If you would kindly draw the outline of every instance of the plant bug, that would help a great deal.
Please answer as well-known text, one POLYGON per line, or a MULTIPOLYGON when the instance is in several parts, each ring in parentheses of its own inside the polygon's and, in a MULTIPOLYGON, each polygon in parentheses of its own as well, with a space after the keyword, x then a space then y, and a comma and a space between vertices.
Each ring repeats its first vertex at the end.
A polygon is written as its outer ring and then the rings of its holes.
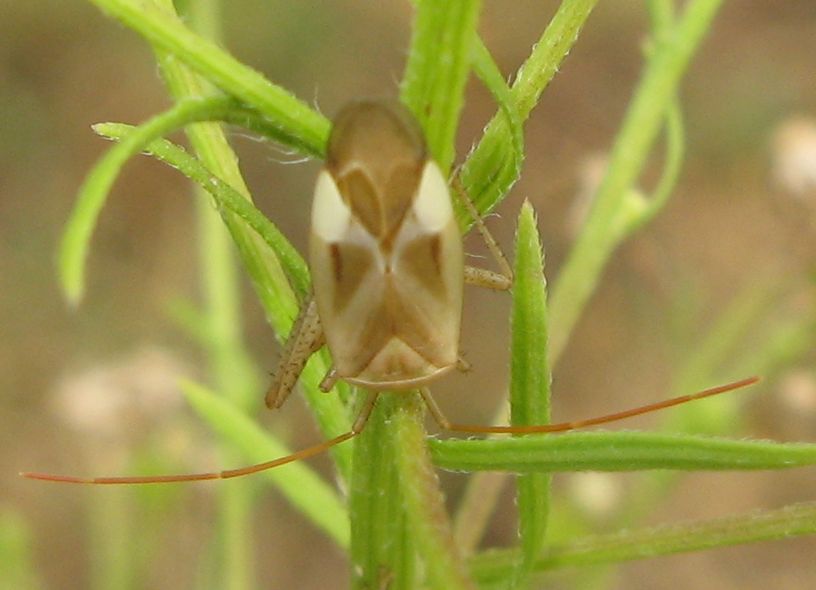
POLYGON ((251 466, 218 472, 181 475, 88 478, 24 472, 24 477, 55 482, 103 484, 161 483, 231 478, 255 473, 320 453, 360 434, 381 391, 420 390, 435 421, 446 430, 471 433, 523 434, 557 432, 603 424, 744 387, 759 380, 754 377, 661 402, 587 420, 535 426, 486 426, 455 424, 445 418, 425 385, 454 369, 467 367, 458 352, 464 283, 500 290, 509 290, 513 279, 510 267, 462 188, 453 183, 500 267, 501 273, 465 266, 461 236, 454 215, 448 183, 438 165, 429 157, 421 128, 408 109, 395 101, 363 100, 348 105, 336 116, 328 145, 326 164, 317 179, 311 216, 310 259, 314 295, 302 309, 265 398, 268 407, 279 408, 292 391, 310 355, 326 344, 335 363, 319 387, 328 392, 338 378, 370 391, 349 432, 285 457, 251 466))

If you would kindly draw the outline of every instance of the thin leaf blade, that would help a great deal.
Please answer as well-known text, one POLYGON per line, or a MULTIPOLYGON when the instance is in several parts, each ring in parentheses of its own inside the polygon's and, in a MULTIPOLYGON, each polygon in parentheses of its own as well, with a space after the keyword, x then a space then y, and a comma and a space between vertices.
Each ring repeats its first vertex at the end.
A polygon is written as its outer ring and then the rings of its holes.
POLYGON ((139 34, 155 47, 172 55, 200 75, 242 102, 255 108, 277 126, 289 137, 296 138, 304 152, 314 155, 323 155, 330 127, 329 120, 281 87, 272 83, 259 72, 240 62, 211 41, 193 32, 179 21, 154 7, 146 7, 144 3, 125 0, 91 0, 102 10, 139 34))
MULTIPOLYGON (((525 202, 520 213, 517 232, 513 292, 511 343, 512 350, 510 391, 511 403, 511 424, 516 425, 547 424, 550 420, 550 374, 547 356, 547 324, 546 285, 543 269, 543 258, 534 210, 529 202, 525 202)), ((517 573, 516 582, 524 580, 543 547, 549 509, 551 477, 545 473, 519 475, 517 479, 517 500, 523 560, 517 573)))
POLYGON ((588 470, 605 471, 631 471, 653 469, 686 470, 748 470, 785 469, 816 464, 816 444, 737 440, 691 435, 673 435, 631 431, 613 432, 573 432, 555 436, 532 436, 521 438, 478 440, 429 440, 433 461, 440 467, 456 471, 498 470, 519 473, 580 471, 588 470))
MULTIPOLYGON (((615 563, 677 554, 816 534, 816 502, 807 502, 770 510, 758 510, 743 514, 704 521, 672 524, 586 537, 574 542, 552 548, 538 559, 535 569, 541 572, 569 567, 583 567, 606 563, 615 563)), ((474 558, 472 562, 475 575, 482 584, 501 583, 510 573, 519 556, 516 550, 499 550, 485 553, 474 558)))
POLYGON ((480 0, 462 0, 454 2, 439 2, 435 0, 425 0, 418 3, 414 23, 410 50, 401 88, 401 99, 416 115, 423 127, 431 154, 443 170, 448 172, 454 159, 454 144, 460 113, 464 102, 463 93, 470 69, 472 48, 476 38, 476 29, 481 4, 480 0))
MULTIPOLYGON (((532 53, 518 71, 512 90, 515 106, 521 121, 526 119, 576 41, 580 31, 598 0, 563 0, 548 26, 534 47, 532 53)), ((462 168, 460 179, 480 212, 485 213, 492 210, 504 197, 518 178, 519 172, 507 152, 506 145, 512 145, 512 133, 502 113, 498 112, 491 120, 477 146, 469 155, 462 168)))
POLYGON ((230 108, 233 102, 223 96, 211 99, 183 101, 164 112, 155 116, 139 127, 123 141, 109 150, 92 169, 83 183, 62 236, 58 252, 58 268, 63 292, 70 303, 75 305, 79 303, 84 292, 87 256, 90 248, 90 241, 99 215, 111 188, 121 169, 130 157, 138 153, 153 140, 195 121, 221 119, 230 108))
MULTIPOLYGON (((261 462, 290 454, 290 450, 262 429, 251 419, 222 396, 197 383, 188 381, 181 384, 182 390, 191 406, 202 419, 209 424, 221 439, 250 461, 261 462)), ((348 515, 344 504, 335 491, 304 463, 296 462, 263 472, 263 477, 267 479, 287 497, 289 501, 325 532, 341 547, 346 548, 349 544, 349 530, 348 515)))

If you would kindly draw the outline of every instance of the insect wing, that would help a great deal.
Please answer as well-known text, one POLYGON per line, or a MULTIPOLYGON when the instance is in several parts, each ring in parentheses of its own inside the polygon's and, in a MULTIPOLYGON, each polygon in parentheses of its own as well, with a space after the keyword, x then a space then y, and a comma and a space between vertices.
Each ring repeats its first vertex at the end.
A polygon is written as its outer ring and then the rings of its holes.
POLYGON ((463 255, 460 235, 453 214, 447 184, 437 164, 426 160, 420 179, 398 226, 387 237, 372 235, 366 223, 348 204, 354 199, 345 199, 329 170, 322 171, 317 182, 313 208, 310 253, 315 295, 326 337, 339 376, 351 382, 366 386, 395 389, 417 385, 452 367, 457 360, 462 298, 463 255))

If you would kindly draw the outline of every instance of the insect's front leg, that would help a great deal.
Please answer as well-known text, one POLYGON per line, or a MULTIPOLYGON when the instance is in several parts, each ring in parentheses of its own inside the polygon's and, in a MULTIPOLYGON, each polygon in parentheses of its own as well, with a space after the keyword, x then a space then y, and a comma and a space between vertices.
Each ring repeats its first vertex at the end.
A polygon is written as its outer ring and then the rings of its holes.
POLYGON ((279 408, 285 401, 292 391, 310 356, 323 346, 325 339, 313 295, 303 307, 285 344, 279 365, 273 374, 272 382, 265 396, 266 405, 270 408, 279 408))
POLYGON ((466 266, 464 270, 464 279, 466 283, 494 290, 508 290, 512 287, 513 277, 512 268, 497 242, 486 226, 482 217, 462 186, 457 175, 453 176, 452 185, 457 195, 473 219, 477 229, 482 237, 488 249, 499 267, 499 272, 470 266, 466 266))

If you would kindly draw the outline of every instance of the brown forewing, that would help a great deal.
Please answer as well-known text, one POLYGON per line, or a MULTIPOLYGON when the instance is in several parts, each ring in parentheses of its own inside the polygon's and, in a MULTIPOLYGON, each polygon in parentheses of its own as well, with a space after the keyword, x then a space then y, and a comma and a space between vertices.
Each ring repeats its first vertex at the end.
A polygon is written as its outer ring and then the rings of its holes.
POLYGON ((458 230, 453 222, 442 232, 418 235, 412 218, 403 225, 408 236, 398 235, 392 252, 386 259, 380 251, 373 257, 364 256, 367 250, 356 243, 336 242, 330 245, 314 235, 312 247, 315 284, 331 283, 331 287, 316 293, 319 305, 334 310, 320 315, 338 375, 350 381, 387 387, 389 383, 418 383, 453 365, 457 361, 462 289, 461 269, 462 264, 458 230), (343 269, 355 268, 354 274, 343 270, 339 281, 335 270, 338 260, 343 269))

